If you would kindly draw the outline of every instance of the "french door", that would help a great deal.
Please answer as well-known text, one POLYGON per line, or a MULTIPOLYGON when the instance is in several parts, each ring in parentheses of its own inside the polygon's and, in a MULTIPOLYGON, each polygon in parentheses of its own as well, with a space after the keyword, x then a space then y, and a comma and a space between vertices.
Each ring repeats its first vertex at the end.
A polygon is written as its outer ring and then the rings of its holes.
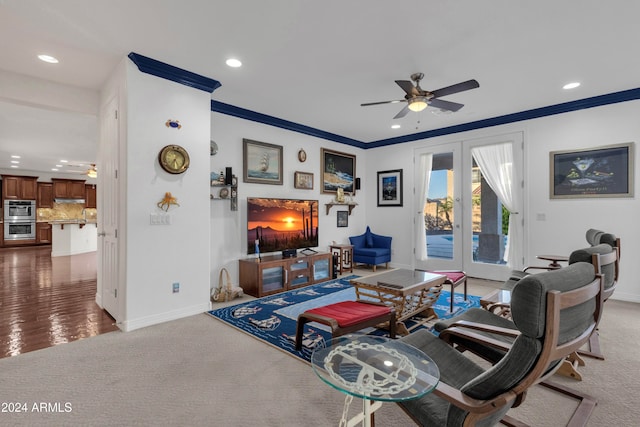
MULTIPOLYGON (((417 194, 414 203, 416 213, 415 232, 426 234, 426 259, 415 258, 415 268, 432 270, 436 269, 463 270, 470 276, 496 280, 505 280, 512 268, 521 266, 521 255, 507 263, 505 254, 509 237, 509 220, 518 228, 513 236, 522 236, 522 198, 518 193, 516 208, 511 211, 507 210, 489 184, 488 171, 484 174, 472 155, 473 148, 500 144, 511 144, 513 163, 507 169, 514 172, 513 179, 519 184, 513 186, 515 191, 522 192, 522 135, 517 133, 481 139, 462 141, 415 149, 415 164, 420 165, 420 156, 431 155, 431 167, 428 190, 424 200, 417 194)), ((419 166, 415 170, 415 182, 418 183, 425 178, 419 166)), ((509 253, 522 254, 522 241, 509 241, 509 245, 519 245, 519 249, 509 253)), ((416 254, 420 254, 419 248, 415 248, 416 254)))

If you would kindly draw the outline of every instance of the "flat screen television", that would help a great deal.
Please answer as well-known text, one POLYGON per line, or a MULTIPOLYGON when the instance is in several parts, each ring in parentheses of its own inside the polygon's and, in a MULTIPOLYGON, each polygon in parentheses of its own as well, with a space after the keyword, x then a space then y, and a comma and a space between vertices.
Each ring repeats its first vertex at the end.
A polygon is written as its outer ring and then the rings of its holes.
POLYGON ((255 240, 259 240, 259 253, 265 253, 281 251, 287 249, 297 249, 318 247, 318 200, 287 199, 271 198, 247 198, 247 254, 256 254, 255 240))

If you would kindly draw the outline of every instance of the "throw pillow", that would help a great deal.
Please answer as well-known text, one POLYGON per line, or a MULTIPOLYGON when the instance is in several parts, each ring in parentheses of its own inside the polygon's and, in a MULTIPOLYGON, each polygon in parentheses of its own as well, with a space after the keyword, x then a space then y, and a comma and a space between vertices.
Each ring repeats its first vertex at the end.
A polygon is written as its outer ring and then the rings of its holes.
POLYGON ((367 233, 365 239, 365 243, 367 247, 373 247, 373 237, 371 233, 367 233))

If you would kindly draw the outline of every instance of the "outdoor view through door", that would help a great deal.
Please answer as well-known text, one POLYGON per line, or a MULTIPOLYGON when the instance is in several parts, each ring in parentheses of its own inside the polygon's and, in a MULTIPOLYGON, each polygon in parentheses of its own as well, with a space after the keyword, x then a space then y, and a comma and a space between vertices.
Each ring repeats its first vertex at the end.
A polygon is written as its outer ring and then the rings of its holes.
MULTIPOLYGON (((509 237, 512 232, 520 236, 519 225, 515 219, 518 212, 520 186, 511 185, 515 182, 513 171, 512 141, 493 144, 475 144, 464 141, 417 151, 418 156, 430 156, 431 162, 416 162, 423 169, 423 176, 418 171, 417 180, 423 180, 428 173, 428 189, 424 200, 416 200, 419 222, 425 221, 421 232, 419 223, 417 232, 425 233, 427 242, 421 243, 416 239, 416 267, 424 269, 462 269, 474 276, 501 280, 508 271, 507 264, 514 254, 509 237), (426 243, 426 257, 420 255, 419 246, 426 243)), ((511 267, 517 263, 509 262, 511 267)), ((521 245, 520 238, 516 244, 521 245)))
MULTIPOLYGON (((472 232, 470 249, 472 261, 496 264, 504 264, 504 253, 507 239, 509 214, 499 201, 495 193, 487 183, 474 160, 471 172, 471 197, 470 204, 472 219, 472 232)), ((455 225, 454 220, 456 215, 453 190, 454 186, 453 153, 441 153, 433 156, 433 166, 427 198, 424 208, 428 258, 434 258, 453 259, 454 252, 455 238, 453 231, 455 225)))

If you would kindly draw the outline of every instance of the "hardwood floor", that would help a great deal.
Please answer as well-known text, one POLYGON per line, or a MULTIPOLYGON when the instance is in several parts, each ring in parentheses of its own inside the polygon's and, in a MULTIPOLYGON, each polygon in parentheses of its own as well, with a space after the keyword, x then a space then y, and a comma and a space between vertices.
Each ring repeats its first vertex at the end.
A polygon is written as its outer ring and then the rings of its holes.
POLYGON ((85 254, 51 258, 51 246, 37 246, 39 247, 7 248, 0 248, 0 357, 7 357, 118 330, 113 319, 95 303, 97 283, 96 262, 96 252, 85 254))

